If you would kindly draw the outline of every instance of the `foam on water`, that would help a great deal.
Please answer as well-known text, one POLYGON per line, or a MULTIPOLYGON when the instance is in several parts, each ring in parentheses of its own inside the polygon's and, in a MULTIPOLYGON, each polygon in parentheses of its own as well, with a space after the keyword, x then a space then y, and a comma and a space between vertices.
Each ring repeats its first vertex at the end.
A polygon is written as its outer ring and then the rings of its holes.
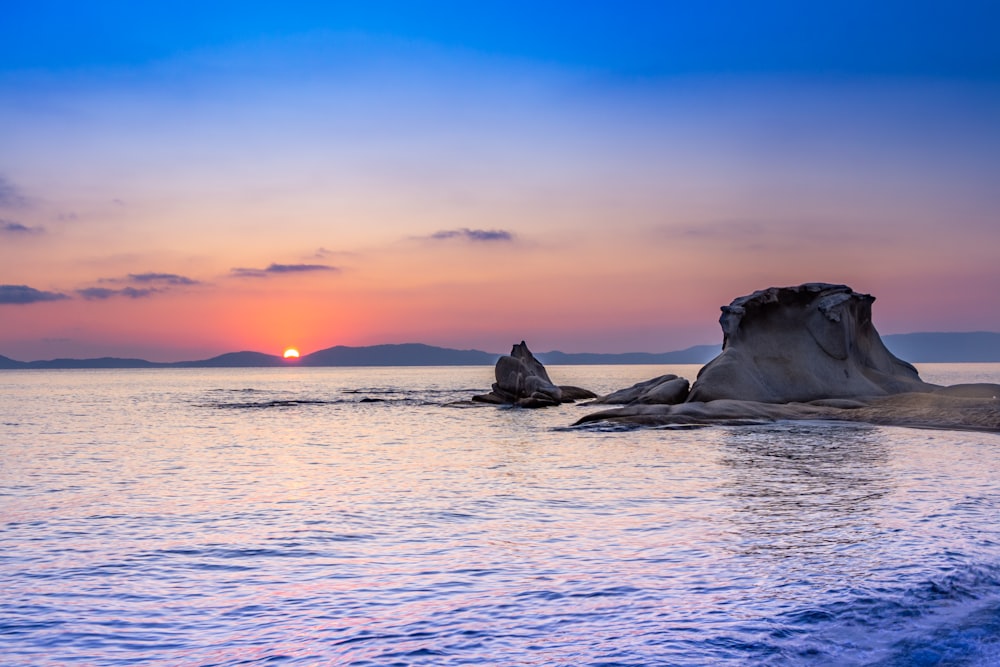
MULTIPOLYGON (((446 406, 489 387, 493 369, 298 369, 32 372, 0 373, 0 521, 0 665, 194 664, 505 665, 990 665, 1000 659, 1000 436, 812 422, 689 429, 566 428, 587 408, 564 406, 540 411, 446 406)), ((668 371, 692 377, 696 367, 553 367, 553 379, 606 392, 668 371)), ((998 381, 997 365, 930 368, 931 373, 998 381)))

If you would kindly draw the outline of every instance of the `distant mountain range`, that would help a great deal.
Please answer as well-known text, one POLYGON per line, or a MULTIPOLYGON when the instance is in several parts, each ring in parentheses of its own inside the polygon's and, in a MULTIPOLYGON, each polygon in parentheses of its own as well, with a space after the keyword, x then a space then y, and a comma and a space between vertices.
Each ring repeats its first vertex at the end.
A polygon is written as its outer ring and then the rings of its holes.
POLYGON ((543 364, 552 365, 632 364, 705 364, 720 353, 722 345, 698 345, 683 350, 663 353, 645 353, 641 352, 612 354, 596 353, 565 353, 558 351, 539 353, 535 355, 543 364))
MULTIPOLYGON (((88 359, 59 359, 24 362, 0 356, 0 369, 112 369, 135 368, 210 368, 304 366, 318 367, 341 366, 405 366, 494 365, 500 354, 475 350, 459 350, 419 344, 388 344, 362 347, 335 346, 306 355, 296 360, 285 360, 278 356, 251 351, 233 352, 203 360, 167 363, 111 357, 88 359)), ((882 338, 889 350, 902 359, 915 363, 950 362, 1000 362, 1000 332, 966 332, 962 333, 919 333, 886 335, 882 338)), ((721 351, 721 345, 698 345, 683 350, 663 353, 623 353, 617 354, 548 352, 535 354, 541 362, 549 365, 625 364, 705 364, 721 351)))
POLYGON ((922 333, 896 334, 882 336, 883 341, 888 349, 899 358, 916 363, 1000 362, 1000 333, 988 332, 936 333, 926 332, 922 333))

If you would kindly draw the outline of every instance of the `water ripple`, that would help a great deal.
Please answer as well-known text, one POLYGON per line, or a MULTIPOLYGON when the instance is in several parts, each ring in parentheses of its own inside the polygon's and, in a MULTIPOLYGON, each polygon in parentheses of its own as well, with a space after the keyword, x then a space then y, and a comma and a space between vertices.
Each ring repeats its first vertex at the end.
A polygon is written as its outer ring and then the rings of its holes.
MULTIPOLYGON (((194 370, 165 373, 55 372, 44 386, 29 383, 0 397, 0 408, 18 416, 2 425, 0 588, 2 665, 470 665, 987 665, 1000 663, 1000 436, 812 423, 682 429, 565 428, 580 414, 571 405, 545 410, 450 410, 444 405, 487 387, 492 369, 282 369, 275 371, 194 370)), ((601 370, 623 387, 645 378, 617 369, 601 370)), ((586 386, 585 369, 560 368, 567 382, 586 386)))

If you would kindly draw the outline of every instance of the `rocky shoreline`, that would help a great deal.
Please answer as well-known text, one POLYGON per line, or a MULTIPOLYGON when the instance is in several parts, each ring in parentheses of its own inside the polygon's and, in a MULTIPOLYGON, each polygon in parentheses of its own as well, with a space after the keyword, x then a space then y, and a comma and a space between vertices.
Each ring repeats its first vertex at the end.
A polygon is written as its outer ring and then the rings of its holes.
POLYGON ((884 345, 870 317, 873 296, 856 292, 846 285, 810 283, 791 287, 773 287, 737 298, 722 308, 723 351, 702 368, 694 384, 674 375, 663 375, 601 397, 579 387, 556 386, 523 341, 497 362, 494 389, 488 394, 472 397, 475 402, 533 408, 544 407, 591 398, 589 405, 621 405, 582 417, 574 425, 602 422, 648 426, 766 423, 779 420, 830 420, 928 428, 1000 431, 1000 384, 966 384, 947 387, 923 382, 914 366, 894 356, 884 345))

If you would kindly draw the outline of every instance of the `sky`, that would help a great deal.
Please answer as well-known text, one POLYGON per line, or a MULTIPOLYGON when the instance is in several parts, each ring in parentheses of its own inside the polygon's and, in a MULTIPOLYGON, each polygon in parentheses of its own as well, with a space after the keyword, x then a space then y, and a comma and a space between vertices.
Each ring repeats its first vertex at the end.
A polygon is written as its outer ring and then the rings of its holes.
POLYGON ((111 355, 177 362, 245 349, 277 354, 290 345, 305 353, 332 346, 414 342, 501 352, 524 338, 535 351, 660 352, 721 341, 718 307, 760 288, 820 281, 842 283, 875 296, 874 323, 881 333, 1000 330, 1000 7, 990 2, 408 2, 37 2, 5 5, 0 26, 0 355, 22 360, 111 355))

